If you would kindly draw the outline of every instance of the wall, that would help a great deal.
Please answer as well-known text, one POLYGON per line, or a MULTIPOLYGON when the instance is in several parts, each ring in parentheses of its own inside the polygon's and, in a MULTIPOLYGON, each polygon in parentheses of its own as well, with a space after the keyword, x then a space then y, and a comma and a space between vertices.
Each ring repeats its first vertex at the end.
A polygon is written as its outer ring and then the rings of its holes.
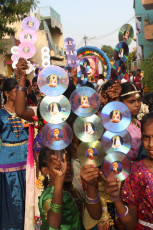
MULTIPOLYGON (((15 40, 19 40, 19 36, 22 30, 21 22, 17 22, 10 26, 13 28, 15 28, 16 32, 15 34, 15 39, 14 38, 14 37, 6 36, 4 39, 8 41, 9 43, 7 47, 7 54, 6 56, 2 55, 0 55, 0 74, 1 74, 6 77, 8 76, 11 77, 12 68, 10 64, 6 66, 5 63, 7 61, 11 62, 11 48, 15 45, 15 40)), ((41 52, 42 47, 47 46, 48 48, 48 42, 46 32, 45 30, 39 30, 35 33, 37 33, 38 40, 37 41, 35 44, 36 49, 36 53, 34 57, 31 59, 30 60, 36 63, 41 67, 42 67, 41 52)), ((56 46, 63 49, 63 35, 61 31, 61 30, 56 27, 55 28, 51 28, 50 32, 51 32, 55 45, 56 46)), ((59 54, 57 58, 56 51, 55 54, 54 54, 57 59, 59 58, 59 65, 64 65, 65 67, 65 61, 63 60, 61 61, 64 57, 59 56, 59 54)), ((59 15, 56 13, 56 16, 58 16, 60 20, 60 15, 59 15)), ((62 23, 61 25, 60 21, 58 22, 61 26, 60 27, 62 28, 62 23)), ((56 65, 58 65, 58 60, 56 60, 56 65)), ((32 75, 29 77, 31 78, 34 76, 32 75)), ((54 13, 55 13, 55 12, 51 12, 54 13)))
MULTIPOLYGON (((140 58, 145 58, 152 54, 153 54, 153 41, 147 40, 145 40, 144 29, 144 19, 149 16, 150 20, 151 20, 151 24, 153 24, 153 10, 145 10, 145 9, 142 4, 142 0, 135 0, 135 8, 136 18, 140 20, 141 18, 141 26, 139 34, 137 31, 137 36, 138 44, 139 46, 143 46, 142 51, 143 49, 143 56, 140 58)), ((138 47, 138 51, 142 48, 138 47)))

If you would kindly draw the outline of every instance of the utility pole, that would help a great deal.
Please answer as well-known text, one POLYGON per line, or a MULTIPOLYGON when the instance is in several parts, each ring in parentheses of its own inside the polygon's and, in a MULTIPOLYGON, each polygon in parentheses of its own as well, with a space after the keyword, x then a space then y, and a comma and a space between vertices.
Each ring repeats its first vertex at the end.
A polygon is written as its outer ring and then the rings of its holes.
POLYGON ((87 39, 88 41, 94 39, 96 38, 94 37, 92 37, 90 38, 85 35, 83 38, 85 43, 85 46, 87 46, 87 39))
POLYGON ((86 36, 83 37, 85 43, 85 47, 87 45, 87 41, 88 37, 86 36))

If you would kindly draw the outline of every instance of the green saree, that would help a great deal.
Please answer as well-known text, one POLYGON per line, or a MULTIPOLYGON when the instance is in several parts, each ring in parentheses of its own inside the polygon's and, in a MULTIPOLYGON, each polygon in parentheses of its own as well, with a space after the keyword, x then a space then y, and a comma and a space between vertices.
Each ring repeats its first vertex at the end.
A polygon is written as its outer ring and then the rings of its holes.
MULTIPOLYGON (((68 191, 64 191, 63 189, 63 216, 61 225, 59 229, 60 230, 80 230, 82 229, 81 224, 81 222, 78 209, 71 195, 68 191)), ((54 186, 48 186, 44 191, 41 196, 39 202, 39 207, 42 224, 40 228, 42 230, 55 230, 55 229, 49 226, 47 218, 47 213, 50 208, 50 204, 52 200, 54 190, 54 186)))

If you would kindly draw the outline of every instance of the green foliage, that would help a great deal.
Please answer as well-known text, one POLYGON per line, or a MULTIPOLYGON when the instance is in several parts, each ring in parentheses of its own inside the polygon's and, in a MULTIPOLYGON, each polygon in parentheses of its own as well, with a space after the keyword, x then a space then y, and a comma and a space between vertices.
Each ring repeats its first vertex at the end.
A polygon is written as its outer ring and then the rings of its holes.
POLYGON ((136 51, 131 51, 133 52, 129 53, 127 61, 128 63, 128 68, 131 69, 131 62, 135 61, 137 57, 136 56, 136 51))
POLYGON ((0 55, 2 53, 6 53, 7 51, 7 46, 9 43, 7 41, 3 40, 0 39, 0 55))
POLYGON ((146 87, 147 85, 147 87, 149 91, 153 91, 153 53, 150 57, 142 60, 140 66, 142 71, 144 71, 144 75, 143 82, 146 87))
POLYGON ((114 51, 112 47, 111 46, 103 45, 101 49, 104 53, 105 52, 110 60, 111 61, 113 61, 113 53, 114 51))
MULTIPOLYGON (((20 21, 24 18, 24 14, 26 14, 30 12, 30 9, 35 8, 38 1, 36 0, 1 0, 0 3, 0 39, 7 35, 13 35, 15 34, 15 30, 9 26, 15 22, 20 21)), ((0 54, 4 52, 5 52, 5 48, 3 45, 4 43, 1 39, 0 41, 0 54)))

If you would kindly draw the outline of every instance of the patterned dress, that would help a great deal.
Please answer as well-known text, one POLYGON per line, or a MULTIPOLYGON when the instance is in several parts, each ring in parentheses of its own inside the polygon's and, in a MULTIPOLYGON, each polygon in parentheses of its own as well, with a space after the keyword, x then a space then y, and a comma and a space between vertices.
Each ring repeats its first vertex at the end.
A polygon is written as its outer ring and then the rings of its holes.
POLYGON ((131 161, 136 162, 138 161, 139 152, 141 145, 141 123, 137 120, 135 120, 137 124, 137 126, 133 124, 130 124, 127 129, 127 130, 130 134, 132 139, 132 145, 130 150, 127 155, 130 159, 131 161))
POLYGON ((132 170, 130 175, 126 180, 123 186, 121 197, 122 199, 125 203, 137 206, 138 223, 136 229, 147 230, 151 229, 150 227, 146 227, 143 225, 138 222, 140 222, 139 220, 143 221, 147 223, 152 223, 153 225, 153 174, 147 167, 143 161, 140 161, 140 162, 133 164, 132 170))
POLYGON ((0 230, 24 230, 24 222, 25 200, 25 173, 28 144, 28 134, 27 129, 24 129, 22 123, 21 119, 17 116, 11 114, 4 109, 0 109, 0 133, 2 144, 0 151, 0 230))

